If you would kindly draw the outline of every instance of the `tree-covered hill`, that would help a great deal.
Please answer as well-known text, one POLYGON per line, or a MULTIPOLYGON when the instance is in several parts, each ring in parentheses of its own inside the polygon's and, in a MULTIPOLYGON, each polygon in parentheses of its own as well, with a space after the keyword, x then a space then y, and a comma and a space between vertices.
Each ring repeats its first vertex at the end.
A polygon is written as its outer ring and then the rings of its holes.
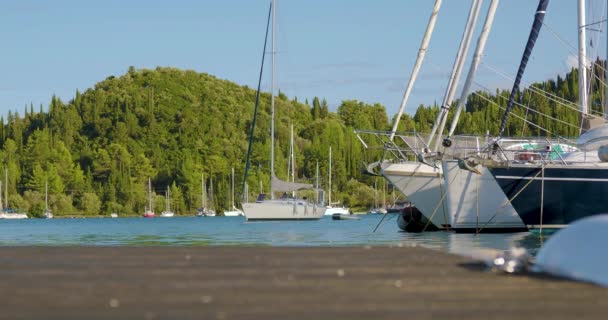
MULTIPOLYGON (((23 116, 11 112, 1 129, 2 133, 0 160, 2 168, 8 170, 10 206, 23 208, 33 215, 39 215, 44 207, 44 187, 48 180, 51 206, 58 215, 75 213, 96 215, 117 212, 135 214, 143 212, 147 199, 147 182, 150 177, 156 194, 154 207, 158 211, 164 207, 163 192, 170 185, 172 206, 179 214, 193 213, 201 202, 201 173, 213 181, 215 208, 227 208, 229 201, 229 179, 231 168, 235 168, 238 182, 242 178, 247 147, 247 138, 253 114, 255 90, 205 74, 168 68, 152 70, 136 70, 131 67, 125 75, 118 77, 111 76, 82 93, 76 92, 75 97, 67 103, 53 97, 47 112, 34 112, 33 106, 26 107, 23 116)), ((286 178, 289 147, 290 125, 294 124, 296 135, 296 167, 300 178, 313 178, 318 160, 321 177, 327 177, 328 148, 333 145, 333 178, 335 190, 344 190, 349 179, 358 178, 363 152, 353 133, 352 126, 362 124, 366 127, 385 130, 389 123, 384 107, 377 105, 370 106, 356 101, 344 101, 339 115, 329 111, 326 102, 314 97, 311 105, 289 99, 280 93, 276 99, 276 172, 279 177, 286 178)), ((268 191, 269 167, 270 94, 262 93, 252 160, 253 168, 248 181, 252 194, 259 191, 261 179, 263 190, 268 191)))

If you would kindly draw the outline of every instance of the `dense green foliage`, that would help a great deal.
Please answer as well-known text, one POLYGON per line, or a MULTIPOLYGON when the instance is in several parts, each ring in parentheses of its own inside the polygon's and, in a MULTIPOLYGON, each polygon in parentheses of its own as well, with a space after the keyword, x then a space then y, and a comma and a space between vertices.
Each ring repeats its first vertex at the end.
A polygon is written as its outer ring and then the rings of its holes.
MULTIPOLYGON (((136 70, 132 67, 121 77, 109 77, 84 93, 76 92, 75 97, 67 103, 53 96, 47 112, 34 112, 33 106, 26 107, 23 116, 10 112, 0 128, 0 168, 9 172, 8 190, 10 206, 26 209, 33 216, 41 215, 44 205, 44 187, 48 182, 51 207, 56 215, 69 214, 96 215, 111 213, 140 214, 147 204, 147 180, 151 177, 154 194, 154 210, 161 211, 164 206, 164 191, 170 186, 172 206, 178 214, 193 214, 201 202, 201 173, 213 181, 214 207, 220 210, 229 206, 231 166, 236 170, 237 190, 242 179, 247 148, 247 138, 253 114, 255 90, 205 74, 168 68, 152 70, 136 70)), ((371 160, 352 130, 356 129, 390 130, 389 120, 384 107, 378 104, 370 105, 352 100, 343 101, 335 113, 329 111, 326 101, 313 97, 311 106, 279 93, 276 99, 276 148, 275 171, 280 178, 286 179, 289 148, 290 124, 294 125, 297 138, 295 151, 297 175, 302 180, 314 178, 318 162, 323 186, 327 179, 329 145, 333 150, 333 198, 352 206, 370 206, 373 202, 373 179, 361 175, 362 164, 371 160)), ((260 187, 267 192, 269 179, 270 117, 270 94, 262 93, 260 100, 260 111, 254 137, 252 168, 248 180, 250 194, 257 193, 260 187)), ((471 95, 458 128, 459 132, 484 134, 488 129, 492 134, 497 131, 502 111, 477 95, 471 95)), ((577 112, 558 106, 544 95, 529 94, 527 90, 518 96, 519 102, 577 126, 577 112)), ((402 131, 429 131, 438 110, 436 106, 420 106, 413 117, 404 114, 400 127, 402 131)), ((575 101, 577 96, 576 69, 564 77, 534 85, 570 101, 575 101)), ((558 123, 549 123, 534 113, 526 116, 533 122, 543 124, 556 134, 570 136, 577 134, 577 129, 558 123)), ((506 105, 507 92, 499 92, 493 96, 483 93, 483 97, 502 106, 506 105)), ((514 135, 522 132, 522 122, 512 117, 509 122, 508 134, 514 135)), ((535 127, 529 126, 525 129, 527 135, 543 135, 535 127)), ((526 112, 518 106, 514 112, 524 118, 526 112)), ((593 101, 599 100, 596 92, 593 101)))

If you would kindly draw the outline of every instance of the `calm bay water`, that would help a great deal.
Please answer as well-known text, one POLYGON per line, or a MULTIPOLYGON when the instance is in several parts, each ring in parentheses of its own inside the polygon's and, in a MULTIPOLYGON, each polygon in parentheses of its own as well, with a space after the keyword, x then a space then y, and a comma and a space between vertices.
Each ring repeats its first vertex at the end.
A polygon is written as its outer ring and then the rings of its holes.
POLYGON ((87 246, 140 246, 151 245, 192 246, 252 245, 275 246, 356 246, 367 245, 378 246, 419 245, 454 253, 465 253, 484 248, 504 250, 516 245, 525 247, 533 253, 541 246, 541 238, 533 233, 497 234, 457 234, 449 232, 429 232, 417 234, 401 232, 397 227, 395 217, 387 217, 375 233, 373 230, 382 217, 378 215, 363 215, 361 220, 350 220, 334 221, 329 216, 318 221, 278 222, 246 222, 243 217, 183 217, 146 219, 142 218, 104 218, 0 220, 0 246, 45 245, 57 246, 62 245, 87 246))

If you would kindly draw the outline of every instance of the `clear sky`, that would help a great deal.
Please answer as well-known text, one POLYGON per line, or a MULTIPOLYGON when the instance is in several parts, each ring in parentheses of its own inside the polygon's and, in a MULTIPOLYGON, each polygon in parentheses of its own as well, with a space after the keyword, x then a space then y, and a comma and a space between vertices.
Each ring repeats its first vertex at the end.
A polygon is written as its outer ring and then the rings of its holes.
MULTIPOLYGON (((263 0, 24 0, 1 0, 0 5, 0 36, 2 47, 0 63, 0 115, 6 115, 10 109, 23 113, 24 105, 33 103, 37 111, 41 103, 45 111, 53 93, 67 101, 73 98, 76 89, 83 91, 109 76, 124 74, 131 65, 141 69, 168 66, 204 72, 245 85, 256 86, 269 0, 263 0)), ((279 0, 277 7, 277 86, 290 97, 297 96, 301 101, 314 96, 325 97, 333 111, 343 99, 356 99, 369 103, 378 102, 386 106, 390 115, 396 113, 414 62, 434 1, 430 0, 279 0)), ((537 0, 502 0, 488 41, 484 64, 479 71, 477 81, 489 88, 510 88, 511 81, 500 77, 484 65, 495 67, 511 76, 515 73, 527 38, 537 4, 537 0)), ((470 0, 444 0, 426 60, 407 109, 410 113, 421 103, 429 104, 441 100, 470 5, 470 0)), ((545 22, 558 36, 543 29, 523 83, 539 81, 565 73, 576 60, 568 56, 576 53, 577 35, 576 0, 553 0, 549 6, 545 22)), ((600 20, 606 10, 604 2, 597 0, 588 5, 590 19, 600 20)), ((590 35, 602 58, 605 54, 605 35, 593 31, 590 35)), ((485 0, 473 41, 475 45, 490 0, 485 0)), ((267 71, 262 88, 268 91, 270 80, 267 71)), ((462 75, 468 71, 469 59, 462 75)))

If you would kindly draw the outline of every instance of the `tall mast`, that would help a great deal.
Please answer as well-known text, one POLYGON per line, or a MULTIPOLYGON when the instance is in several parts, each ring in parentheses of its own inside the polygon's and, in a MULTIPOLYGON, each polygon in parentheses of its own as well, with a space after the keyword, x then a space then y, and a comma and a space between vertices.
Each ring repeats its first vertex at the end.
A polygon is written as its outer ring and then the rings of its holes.
MULTIPOLYGON (((315 202, 318 206, 319 202, 319 164, 317 160, 316 165, 316 172, 315 195, 315 202)), ((1 183, 0 185, 0 190, 1 188, 1 183)))
POLYGON ((0 181, 0 210, 1 210, 5 209, 3 208, 2 195, 2 181, 0 181))
POLYGON ((436 0, 434 7, 428 22, 426 31, 421 44, 416 61, 411 74, 410 79, 408 83, 401 103, 400 108, 394 121, 393 127, 390 136, 390 140, 393 140, 395 134, 397 130, 400 119, 405 109, 406 104, 414 84, 423 61, 431 38, 434 28, 439 10, 442 2, 442 0, 436 0))
POLYGON ((5 208, 7 208, 9 207, 8 202, 8 169, 5 169, 5 208))
POLYGON ((170 211, 170 191, 169 186, 167 186, 166 197, 166 211, 170 211))
POLYGON ((234 171, 234 167, 232 167, 231 184, 231 200, 232 208, 235 208, 235 195, 234 182, 234 178, 235 174, 234 171))
POLYGON ((329 148, 329 161, 328 180, 328 206, 331 206, 331 201, 332 187, 331 183, 332 173, 332 158, 331 145, 329 148))
POLYGON ((471 7, 455 59, 452 71, 444 97, 441 109, 437 116, 427 143, 430 149, 435 133, 437 133, 437 139, 434 150, 436 152, 440 143, 444 128, 447 121, 447 116, 453 100, 454 95, 460 79, 460 75, 465 62, 468 51, 483 0, 472 0, 471 7))
MULTIPOLYGON (((295 183, 295 163, 294 148, 295 150, 294 143, 294 137, 293 124, 291 124, 291 139, 290 145, 291 145, 290 149, 291 169, 292 182, 295 183)), ((292 195, 295 199, 295 191, 296 190, 292 191, 292 195)))
POLYGON ((204 209, 206 207, 205 204, 206 199, 205 198, 205 186, 204 173, 202 173, 201 178, 202 194, 201 192, 202 198, 202 208, 204 209))
MULTIPOLYGON (((498 6, 499 0, 492 0, 484 24, 482 31, 478 39, 477 45, 471 65, 463 88, 461 94, 457 109, 451 124, 446 141, 448 142, 454 131, 460 114, 464 106, 475 74, 482 57, 487 39, 493 23, 495 12, 498 6)), ((444 142, 444 146, 449 144, 444 142)))
POLYGON ((270 174, 271 178, 270 183, 270 195, 271 199, 274 199, 274 192, 273 185, 272 181, 275 174, 274 171, 274 145, 275 127, 274 129, 275 121, 274 91, 275 62, 275 31, 276 27, 275 23, 276 13, 276 1, 272 0, 272 25, 271 48, 271 152, 270 156, 271 170, 270 174))
POLYGON ((152 211, 153 211, 152 204, 151 187, 151 180, 149 177, 149 186, 148 190, 149 200, 149 210, 152 211))
POLYGON ((45 211, 48 211, 48 180, 45 184, 45 211))
POLYGON ((581 115, 583 119, 588 113, 587 90, 586 61, 586 32, 585 5, 585 0, 578 0, 578 36, 579 44, 578 42, 579 50, 578 62, 579 95, 579 99, 581 111, 581 115))
POLYGON ((549 1, 550 0, 539 0, 539 4, 536 11, 534 20, 527 42, 518 70, 512 89, 503 118, 502 118, 499 130, 498 137, 501 137, 506 127, 507 120, 514 103, 516 95, 519 91, 519 85, 524 73, 526 67, 542 25, 549 1))

